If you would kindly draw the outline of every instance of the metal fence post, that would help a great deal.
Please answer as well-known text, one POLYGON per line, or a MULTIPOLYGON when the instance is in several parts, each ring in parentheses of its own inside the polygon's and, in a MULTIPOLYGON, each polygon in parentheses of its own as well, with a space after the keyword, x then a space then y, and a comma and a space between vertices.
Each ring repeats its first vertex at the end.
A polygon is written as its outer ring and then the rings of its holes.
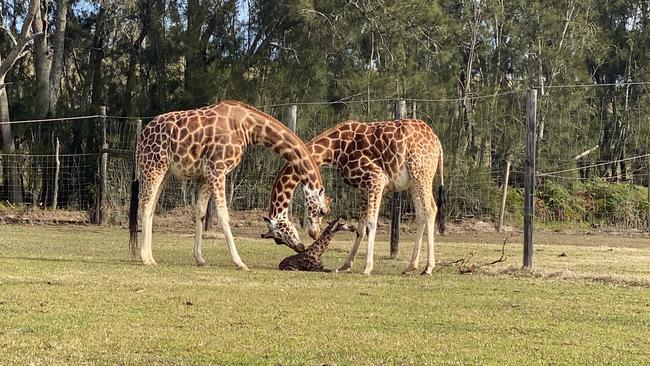
POLYGON ((57 135, 54 142, 55 146, 55 164, 54 183, 52 203, 52 209, 55 210, 57 209, 58 201, 59 181, 60 167, 60 141, 57 135))
POLYGON ((647 172, 647 178, 648 198, 648 206, 647 219, 648 231, 650 231, 650 154, 648 154, 647 157, 647 168, 646 166, 647 172))
POLYGON ((526 115, 527 121, 525 147, 526 152, 525 167, 525 181, 524 204, 524 237, 523 268, 533 268, 533 236, 534 214, 534 197, 536 178, 535 165, 536 155, 536 142, 537 90, 533 89, 528 92, 526 107, 526 115))
MULTIPOLYGON (((401 202, 402 196, 401 192, 395 192, 392 197, 391 214, 391 224, 390 247, 390 256, 393 258, 397 258, 398 253, 400 230, 401 208, 401 202)), ((406 118, 406 101, 402 99, 396 100, 395 109, 395 118, 397 120, 406 118)))
POLYGON ((107 139, 106 113, 106 106, 100 106, 99 110, 102 135, 102 143, 100 153, 100 170, 99 175, 100 179, 99 196, 98 204, 96 210, 96 223, 100 225, 104 223, 107 201, 106 197, 108 184, 107 179, 108 142, 107 139))

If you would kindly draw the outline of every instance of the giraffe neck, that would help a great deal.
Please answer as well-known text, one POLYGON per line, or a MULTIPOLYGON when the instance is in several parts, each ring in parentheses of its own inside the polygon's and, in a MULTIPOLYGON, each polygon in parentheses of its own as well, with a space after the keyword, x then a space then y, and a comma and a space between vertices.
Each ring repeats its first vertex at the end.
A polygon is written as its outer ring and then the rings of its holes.
MULTIPOLYGON (((289 164, 285 164, 281 169, 277 176, 272 189, 271 198, 272 203, 269 214, 270 218, 283 217, 288 217, 288 208, 294 194, 296 187, 301 183, 305 188, 305 195, 309 189, 305 182, 295 171, 294 167, 289 164)), ((330 164, 333 162, 332 158, 336 152, 328 146, 330 145, 317 137, 308 144, 307 147, 315 163, 318 168, 324 165, 330 164), (329 147, 323 147, 322 144, 329 147)))
POLYGON ((238 102, 228 101, 221 103, 231 104, 230 115, 245 114, 245 125, 247 133, 248 142, 252 144, 259 144, 271 149, 287 161, 287 164, 291 166, 296 176, 309 192, 319 192, 323 186, 319 168, 315 163, 305 144, 296 134, 283 124, 271 116, 252 107, 238 102))
POLYGON ((320 236, 307 250, 313 255, 318 258, 324 253, 327 248, 333 237, 333 233, 328 232, 325 234, 320 236))
POLYGON ((335 232, 335 229, 338 223, 338 220, 335 220, 328 225, 323 231, 319 238, 309 247, 307 249, 310 253, 318 258, 324 253, 332 239, 335 232))

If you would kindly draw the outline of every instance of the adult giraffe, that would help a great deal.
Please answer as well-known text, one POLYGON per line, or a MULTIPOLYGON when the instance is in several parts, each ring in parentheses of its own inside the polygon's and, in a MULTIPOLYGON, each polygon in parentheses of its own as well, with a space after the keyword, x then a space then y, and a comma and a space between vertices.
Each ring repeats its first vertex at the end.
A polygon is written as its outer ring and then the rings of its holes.
MULTIPOLYGON (((409 189, 416 209, 417 232, 411 260, 404 272, 408 273, 417 269, 424 228, 428 227, 427 265, 422 274, 430 275, 435 265, 434 250, 434 228, 437 214, 439 231, 444 234, 444 209, 443 150, 439 139, 428 125, 420 120, 404 119, 399 120, 369 123, 353 121, 343 122, 313 138, 307 145, 317 165, 331 165, 337 167, 345 182, 362 191, 360 195, 362 216, 357 227, 357 237, 347 260, 340 270, 350 269, 356 257, 360 243, 367 234, 368 244, 364 274, 370 274, 373 269, 374 244, 381 199, 384 194, 409 189), (441 184, 438 189, 438 204, 433 197, 433 182, 437 169, 440 169, 441 184)), ((269 226, 269 232, 262 237, 280 238, 289 243, 300 242, 298 237, 283 239, 297 231, 288 225, 273 225, 274 217, 285 217, 288 204, 299 181, 299 177, 291 166, 285 165, 278 174, 272 192, 269 226)), ((307 223, 311 227, 321 225, 319 220, 307 223)))
POLYGON ((271 149, 284 158, 304 188, 306 207, 311 207, 314 213, 313 220, 317 220, 328 212, 321 176, 318 168, 305 145, 298 136, 274 118, 252 107, 238 101, 224 101, 214 105, 192 110, 170 112, 158 116, 147 125, 138 137, 136 149, 136 159, 139 175, 132 184, 130 212, 130 245, 132 253, 136 252, 138 208, 142 209, 141 216, 143 236, 140 257, 144 265, 152 265, 156 263, 152 255, 152 223, 155 206, 161 191, 161 185, 170 173, 181 179, 197 179, 200 185, 195 212, 195 235, 194 256, 198 266, 206 265, 201 252, 201 239, 204 219, 210 194, 214 197, 217 208, 217 215, 222 227, 230 256, 239 270, 248 270, 238 254, 229 225, 229 216, 225 195, 225 176, 238 165, 247 145, 260 144, 271 149))

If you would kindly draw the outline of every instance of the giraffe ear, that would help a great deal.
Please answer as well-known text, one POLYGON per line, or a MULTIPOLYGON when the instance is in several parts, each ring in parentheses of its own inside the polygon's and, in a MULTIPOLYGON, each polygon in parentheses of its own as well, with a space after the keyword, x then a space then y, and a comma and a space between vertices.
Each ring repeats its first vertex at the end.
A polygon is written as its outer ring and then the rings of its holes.
POLYGON ((263 216, 263 220, 268 224, 271 224, 272 222, 270 218, 266 216, 263 216))

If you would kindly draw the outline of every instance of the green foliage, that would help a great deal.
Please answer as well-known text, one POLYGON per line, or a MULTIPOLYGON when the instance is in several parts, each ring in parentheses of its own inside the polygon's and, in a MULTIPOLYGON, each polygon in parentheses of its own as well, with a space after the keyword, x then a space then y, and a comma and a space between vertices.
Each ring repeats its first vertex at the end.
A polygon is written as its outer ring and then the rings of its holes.
POLYGON ((589 201, 592 206, 592 220, 597 222, 626 227, 642 227, 647 224, 648 200, 647 188, 637 185, 626 183, 611 183, 604 180, 591 180, 584 185, 584 193, 585 199, 589 201))
POLYGON ((537 196, 540 200, 535 208, 537 217, 543 220, 556 221, 581 221, 586 214, 585 203, 581 196, 575 194, 565 187, 549 180, 540 186, 537 196))
POLYGON ((535 203, 536 217, 544 222, 560 221, 579 222, 587 223, 592 226, 602 225, 629 228, 642 228, 647 224, 647 210, 648 206, 647 191, 645 187, 628 183, 614 183, 599 178, 566 186, 548 180, 539 186, 535 203))
POLYGON ((517 187, 509 187, 507 194, 506 201, 506 216, 505 221, 507 222, 514 223, 519 225, 523 225, 524 215, 524 192, 523 188, 517 187))

